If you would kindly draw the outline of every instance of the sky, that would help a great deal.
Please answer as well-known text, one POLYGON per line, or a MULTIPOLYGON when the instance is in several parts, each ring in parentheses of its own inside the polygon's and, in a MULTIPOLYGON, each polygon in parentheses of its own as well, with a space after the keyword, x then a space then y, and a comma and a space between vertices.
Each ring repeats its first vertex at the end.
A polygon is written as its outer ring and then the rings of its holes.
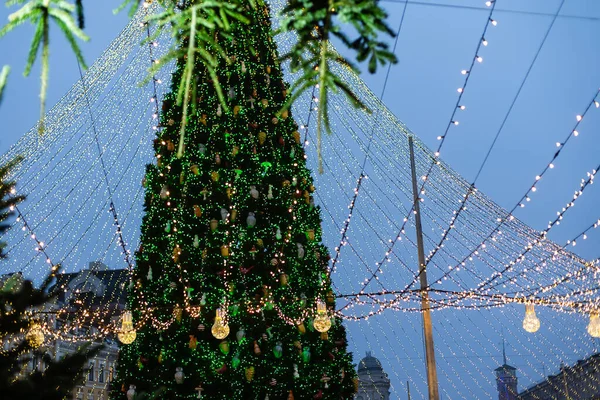
MULTIPOLYGON (((471 183, 504 119, 505 123, 476 183, 477 188, 503 207, 510 209, 525 192, 556 151, 556 143, 563 140, 600 86, 600 50, 596 39, 600 21, 600 4, 594 0, 571 0, 565 2, 510 113, 509 108, 562 0, 498 0, 494 17, 499 24, 489 29, 485 39, 490 43, 479 52, 484 62, 475 65, 463 98, 466 109, 458 115, 459 125, 451 127, 441 157, 471 183)), ((383 96, 383 103, 430 148, 437 148, 437 138, 449 122, 464 76, 459 73, 470 65, 489 11, 481 0, 438 0, 417 2, 385 1, 381 3, 389 12, 389 25, 395 32, 403 20, 395 51, 399 62, 391 68, 383 96)), ((515 214, 535 229, 542 230, 570 198, 588 171, 600 164, 600 110, 592 109, 579 128, 580 134, 567 146, 526 207, 515 214)), ((24 25, 0 41, 0 65, 10 64, 12 71, 0 113, 3 128, 0 137, 0 153, 4 153, 20 136, 34 125, 38 118, 39 63, 34 68, 30 77, 22 77, 22 72, 33 30, 31 26, 24 25)), ((86 2, 86 30, 92 41, 81 45, 88 64, 93 62, 127 22, 126 14, 112 15, 119 1, 86 2)), ((56 103, 79 77, 76 61, 56 27, 51 26, 52 39, 48 107, 56 103)), ((600 195, 595 184, 588 189, 550 237, 561 244, 600 217, 598 206, 600 195)), ((600 230, 572 249, 587 259, 600 258, 600 230)), ((383 92, 386 68, 373 75, 364 72, 361 76, 377 96, 383 92)), ((0 21, 5 21, 9 11, 0 7, 0 21)), ((383 347, 375 347, 374 354, 384 359, 383 347)), ((370 348, 363 343, 359 347, 362 352, 370 348)))

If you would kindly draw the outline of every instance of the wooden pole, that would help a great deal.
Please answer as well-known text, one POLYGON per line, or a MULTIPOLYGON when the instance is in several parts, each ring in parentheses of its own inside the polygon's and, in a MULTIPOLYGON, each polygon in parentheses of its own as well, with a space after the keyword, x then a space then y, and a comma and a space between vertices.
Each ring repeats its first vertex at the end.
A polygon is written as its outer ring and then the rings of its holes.
POLYGON ((410 160, 411 164, 412 176, 413 196, 415 216, 416 237, 417 241, 421 298, 423 325, 425 343, 426 363, 429 400, 439 400, 439 392, 433 339, 432 324, 430 312, 428 286, 424 250, 419 200, 419 192, 416 175, 413 138, 409 135, 410 160))

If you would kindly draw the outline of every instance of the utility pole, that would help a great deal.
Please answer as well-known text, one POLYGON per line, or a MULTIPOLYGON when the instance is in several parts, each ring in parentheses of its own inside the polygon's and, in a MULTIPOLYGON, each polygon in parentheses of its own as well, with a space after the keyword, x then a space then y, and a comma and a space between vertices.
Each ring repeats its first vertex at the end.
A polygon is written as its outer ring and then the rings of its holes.
POLYGON ((409 381, 407 381, 407 390, 408 400, 411 400, 410 388, 409 381))
POLYGON ((419 201, 419 192, 416 175, 413 138, 409 135, 410 158, 412 175, 413 196, 415 216, 416 237, 417 241, 419 268, 419 272, 421 295, 421 301, 425 346, 428 387, 429 400, 439 400, 439 395, 437 374, 433 338, 432 325, 430 311, 428 285, 425 261, 423 240, 419 201))

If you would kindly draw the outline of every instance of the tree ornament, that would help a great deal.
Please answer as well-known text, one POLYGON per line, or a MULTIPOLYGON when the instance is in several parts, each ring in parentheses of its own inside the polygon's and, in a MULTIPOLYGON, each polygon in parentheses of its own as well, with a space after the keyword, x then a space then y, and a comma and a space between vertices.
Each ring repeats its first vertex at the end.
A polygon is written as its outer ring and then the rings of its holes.
POLYGON ((317 301, 317 314, 314 319, 313 325, 316 330, 321 333, 326 332, 330 329, 331 325, 331 321, 327 314, 326 306, 324 302, 320 301, 317 301))
POLYGON ((243 329, 239 329, 236 334, 236 339, 240 342, 244 339, 245 335, 245 331, 243 329))
POLYGON ((215 338, 219 339, 223 339, 229 335, 230 329, 226 321, 226 311, 222 308, 218 308, 216 312, 215 321, 211 329, 211 332, 215 338))
POLYGON ((227 245, 222 245, 221 248, 221 255, 226 258, 229 257, 230 253, 229 252, 229 247, 225 246, 227 245))
POLYGON ((290 389, 287 400, 295 400, 294 397, 292 389, 291 391, 290 389))
POLYGON ((233 112, 234 116, 237 116, 239 113, 241 109, 241 107, 239 105, 235 105, 233 109, 233 112))
POLYGON ((321 332, 320 335, 321 340, 325 340, 324 341, 328 340, 329 336, 328 338, 328 332, 321 332))
POLYGON ((273 195, 273 190, 272 192, 273 186, 271 185, 269 185, 268 190, 267 199, 272 200, 274 196, 273 195))
POLYGON ((253 380, 255 373, 255 368, 252 366, 248 367, 247 367, 245 371, 245 376, 248 382, 250 382, 253 380))
POLYGON ((136 387, 135 385, 131 385, 130 384, 129 389, 126 394, 127 398, 127 400, 133 400, 136 394, 136 387))
POLYGON ((306 333, 306 329, 304 323, 301 323, 297 325, 298 331, 301 333, 299 334, 304 334, 306 333))
POLYGON ((237 218, 237 209, 233 209, 230 214, 230 219, 232 222, 236 220, 237 218))
POLYGON ((323 398, 323 392, 324 391, 320 390, 313 396, 313 398, 318 400, 323 398))
POLYGON ((223 363, 220 368, 216 369, 215 373, 216 372, 220 374, 222 374, 226 372, 227 371, 227 367, 225 363, 223 363))
POLYGON ((201 155, 204 155, 205 154, 207 149, 206 145, 201 143, 200 145, 199 143, 198 149, 201 155))
POLYGON ((197 346, 197 339, 194 335, 190 335, 189 346, 190 349, 195 350, 197 346))
POLYGON ((219 347, 221 351, 224 355, 226 355, 228 354, 230 350, 230 346, 228 341, 224 340, 219 344, 219 347))
POLYGON ((205 306, 207 301, 206 300, 206 293, 203 293, 201 297, 200 303, 199 303, 201 307, 205 306))
POLYGON ((206 329, 205 325, 201 323, 201 324, 198 325, 198 330, 200 331, 204 331, 206 329))
POLYGON ((287 286, 288 284, 288 279, 289 279, 287 274, 284 273, 280 275, 280 282, 281 286, 287 286))
POLYGON ((45 337, 42 328, 40 324, 36 322, 32 322, 25 336, 27 343, 33 348, 37 348, 41 346, 44 342, 45 337))
POLYGON ((289 116, 289 112, 288 110, 284 110, 281 114, 282 119, 286 120, 289 116))
POLYGON ((262 131, 258 133, 259 144, 262 145, 265 143, 267 136, 268 135, 264 132, 262 131))
POLYGON ((311 357, 311 353, 309 347, 304 347, 302 351, 302 358, 303 362, 308 363, 310 362, 311 357))
POLYGON ((244 61, 242 61, 241 64, 241 69, 242 73, 246 73, 247 71, 247 69, 244 61))
POLYGON ((277 228, 276 232, 275 237, 277 240, 281 240, 282 239, 282 235, 280 227, 277 227, 277 228))
POLYGON ((178 384, 182 384, 184 379, 184 375, 183 370, 181 367, 178 367, 177 366, 175 375, 174 375, 176 383, 178 384))
POLYGON ((269 103, 268 100, 263 98, 262 100, 261 98, 261 102, 262 106, 266 108, 267 107, 269 103))
POLYGON ((202 397, 202 393, 204 390, 201 385, 197 385, 199 386, 194 389, 195 390, 198 392, 197 397, 197 399, 201 399, 202 397))
POLYGON ((269 383, 271 387, 272 386, 276 386, 277 384, 277 380, 274 378, 272 378, 269 383))
POLYGON ((324 384, 324 388, 327 389, 329 388, 328 382, 329 382, 331 378, 329 377, 324 373, 322 378, 321 379, 321 380, 324 384))
POLYGON ((255 214, 253 212, 249 212, 246 221, 248 227, 251 228, 255 226, 257 221, 256 220, 255 214))
POLYGON ((202 210, 200 206, 199 205, 195 205, 193 206, 194 212, 195 217, 201 217, 202 215, 202 210))
POLYGON ((148 281, 152 281, 153 280, 152 269, 150 266, 146 277, 148 281))
POLYGON ((212 171, 211 174, 211 178, 214 182, 218 182, 220 177, 218 171, 212 171))
POLYGON ((160 194, 159 193, 160 198, 164 200, 165 199, 169 196, 169 192, 168 187, 167 185, 163 185, 161 189, 160 194))
POLYGON ((313 229, 308 229, 306 232, 307 239, 311 241, 314 241, 315 239, 315 230, 313 229))
POLYGON ((274 356, 279 359, 280 357, 281 359, 283 351, 282 344, 282 343, 278 341, 275 346, 273 350, 274 356))
POLYGON ((298 366, 297 364, 293 364, 293 370, 294 368, 293 377, 296 379, 300 378, 299 372, 298 370, 298 366))
POLYGON ((257 199, 259 198, 259 193, 257 189, 256 190, 256 186, 252 185, 251 187, 250 185, 250 194, 252 198, 257 199))
POLYGON ((217 166, 221 165, 221 159, 219 154, 218 151, 215 155, 215 163, 217 166))
POLYGON ((215 231, 218 227, 218 221, 216 219, 212 219, 210 222, 210 227, 211 231, 215 231))
POLYGON ((307 303, 307 298, 305 293, 301 293, 300 298, 300 306, 303 310, 306 307, 307 303))
POLYGON ((233 358, 232 361, 232 366, 235 370, 241 363, 241 361, 239 357, 239 354, 236 353, 233 358))
POLYGON ((299 259, 303 259, 305 255, 305 250, 302 244, 300 243, 296 243, 297 247, 297 255, 299 259))
POLYGON ((195 236, 194 234, 193 246, 194 248, 198 248, 199 246, 199 238, 197 234, 195 236))
POLYGON ((131 311, 125 311, 122 316, 122 321, 121 328, 118 332, 117 337, 121 343, 126 344, 131 344, 135 340, 137 335, 132 323, 132 316, 131 311))
POLYGON ((182 309, 179 305, 175 305, 174 309, 173 310, 173 315, 175 319, 177 322, 181 322, 183 310, 182 309))
POLYGON ((207 124, 207 115, 203 113, 199 119, 199 120, 205 127, 207 124))
POLYGON ((218 117, 221 117, 222 115, 222 111, 221 104, 219 104, 217 108, 217 109, 216 113, 218 117))
POLYGON ((262 352, 256 340, 254 342, 253 348, 254 346, 254 354, 258 356, 259 354, 260 356, 262 352))
POLYGON ((171 231, 171 223, 172 222, 168 221, 165 226, 164 231, 168 233, 171 231))
POLYGON ((229 214, 228 210, 224 208, 221 208, 220 211, 222 221, 226 221, 229 214))

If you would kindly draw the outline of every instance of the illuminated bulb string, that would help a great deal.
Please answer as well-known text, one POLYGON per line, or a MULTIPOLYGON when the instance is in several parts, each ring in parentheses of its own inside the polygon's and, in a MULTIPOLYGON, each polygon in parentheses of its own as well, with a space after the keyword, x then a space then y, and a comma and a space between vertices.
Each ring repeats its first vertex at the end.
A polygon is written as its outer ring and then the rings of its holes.
MULTIPOLYGON (((456 118, 456 112, 465 110, 466 106, 462 102, 462 97, 468 84, 471 73, 476 62, 481 63, 483 60, 479 53, 482 45, 487 47, 488 43, 485 37, 490 24, 496 27, 497 23, 492 17, 496 4, 495 0, 486 2, 486 6, 490 7, 490 11, 482 34, 478 42, 475 53, 470 66, 468 70, 462 70, 461 74, 465 75, 465 79, 463 85, 457 90, 459 94, 457 101, 443 135, 439 136, 438 139, 440 142, 437 149, 434 154, 436 158, 440 155, 441 149, 451 126, 459 124, 456 118)), ((387 254, 392 252, 396 242, 403 232, 408 218, 408 214, 404 219, 402 226, 386 251, 386 256, 383 261, 378 264, 374 274, 363 284, 362 290, 365 289, 376 275, 381 272, 381 267, 387 258, 387 254)), ((432 170, 438 162, 435 159, 429 166, 427 173, 422 178, 423 182, 420 187, 419 193, 423 193, 425 185, 432 170)), ((340 251, 336 251, 335 259, 336 261, 340 251)), ((409 214, 413 212, 413 206, 409 212, 409 214)), ((419 195, 419 201, 423 200, 419 195)))

